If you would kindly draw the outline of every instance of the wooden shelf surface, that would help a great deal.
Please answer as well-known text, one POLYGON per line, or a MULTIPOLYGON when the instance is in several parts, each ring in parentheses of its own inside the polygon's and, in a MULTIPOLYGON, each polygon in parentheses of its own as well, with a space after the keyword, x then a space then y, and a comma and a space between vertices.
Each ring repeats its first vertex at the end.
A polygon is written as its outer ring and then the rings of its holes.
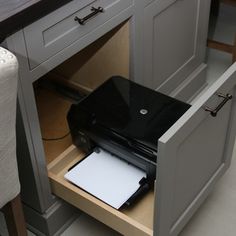
POLYGON ((146 236, 153 236, 153 218, 154 192, 152 191, 146 194, 143 198, 138 201, 131 207, 129 207, 120 211, 113 208, 86 192, 67 181, 64 176, 68 169, 83 158, 84 154, 74 146, 72 144, 68 149, 48 165, 48 172, 51 183, 51 186, 54 193, 56 195, 90 215, 96 219, 107 225, 112 228, 125 235, 146 236))

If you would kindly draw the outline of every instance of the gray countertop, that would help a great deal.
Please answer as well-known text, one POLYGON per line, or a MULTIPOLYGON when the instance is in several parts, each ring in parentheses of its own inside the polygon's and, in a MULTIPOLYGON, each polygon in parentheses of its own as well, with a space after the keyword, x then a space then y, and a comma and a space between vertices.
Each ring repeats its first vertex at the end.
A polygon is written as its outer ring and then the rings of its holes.
POLYGON ((11 34, 43 16, 72 0, 0 0, 0 42, 6 37, 11 34))

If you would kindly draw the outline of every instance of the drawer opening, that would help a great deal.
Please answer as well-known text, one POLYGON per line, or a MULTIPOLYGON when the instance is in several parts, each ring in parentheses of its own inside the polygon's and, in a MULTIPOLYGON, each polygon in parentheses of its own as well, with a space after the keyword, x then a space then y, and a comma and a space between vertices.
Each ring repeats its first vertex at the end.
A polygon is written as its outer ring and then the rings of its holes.
POLYGON ((126 21, 115 28, 88 46, 84 49, 67 60, 50 72, 49 71, 48 77, 52 80, 56 81, 64 86, 69 86, 70 88, 77 89, 83 92, 88 93, 92 91, 104 82, 105 80, 114 75, 120 75, 129 78, 130 58, 130 32, 129 21, 126 21))
POLYGON ((154 192, 150 191, 133 206, 120 210, 116 210, 65 180, 64 175, 68 169, 78 161, 84 157, 84 153, 73 145, 66 118, 69 109, 72 103, 78 102, 83 96, 89 93, 107 79, 113 75, 121 75, 127 78, 129 77, 129 49, 129 23, 125 22, 62 64, 34 83, 35 96, 44 148, 46 162, 48 165, 48 173, 53 193, 68 202, 100 221, 121 233, 127 235, 153 235, 154 192), (74 91, 78 91, 77 95, 73 98, 74 91))
POLYGON ((72 144, 66 119, 67 113, 72 103, 76 103, 86 95, 96 88, 112 75, 121 75, 127 78, 129 77, 130 57, 130 49, 129 45, 130 37, 129 21, 126 21, 118 26, 90 45, 51 71, 39 80, 34 83, 34 87, 37 107, 43 141, 45 150, 46 162, 49 163, 72 144))

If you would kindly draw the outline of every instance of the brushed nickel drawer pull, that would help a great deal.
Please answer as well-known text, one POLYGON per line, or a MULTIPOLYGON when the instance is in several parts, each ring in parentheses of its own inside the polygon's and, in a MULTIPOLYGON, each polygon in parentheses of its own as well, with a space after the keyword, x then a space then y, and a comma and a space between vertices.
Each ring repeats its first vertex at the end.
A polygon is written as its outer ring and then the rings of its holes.
POLYGON ((219 93, 217 93, 217 96, 223 98, 224 98, 222 102, 214 109, 207 107, 207 106, 203 109, 206 109, 204 110, 210 112, 213 117, 216 117, 218 112, 219 112, 222 107, 230 100, 231 100, 233 96, 229 94, 223 95, 225 94, 219 93))
POLYGON ((101 7, 97 7, 99 8, 92 7, 91 9, 91 13, 86 16, 82 18, 78 18, 77 15, 74 19, 76 22, 77 20, 80 25, 84 25, 86 21, 98 14, 101 13, 105 12, 103 11, 105 10, 101 7))

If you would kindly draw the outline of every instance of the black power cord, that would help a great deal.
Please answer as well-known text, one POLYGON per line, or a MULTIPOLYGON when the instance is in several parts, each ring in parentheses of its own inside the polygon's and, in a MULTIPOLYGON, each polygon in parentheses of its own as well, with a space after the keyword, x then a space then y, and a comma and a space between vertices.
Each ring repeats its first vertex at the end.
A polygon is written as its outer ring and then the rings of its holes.
POLYGON ((43 141, 56 141, 61 140, 67 137, 71 132, 70 131, 64 135, 60 137, 54 138, 42 138, 43 141))

